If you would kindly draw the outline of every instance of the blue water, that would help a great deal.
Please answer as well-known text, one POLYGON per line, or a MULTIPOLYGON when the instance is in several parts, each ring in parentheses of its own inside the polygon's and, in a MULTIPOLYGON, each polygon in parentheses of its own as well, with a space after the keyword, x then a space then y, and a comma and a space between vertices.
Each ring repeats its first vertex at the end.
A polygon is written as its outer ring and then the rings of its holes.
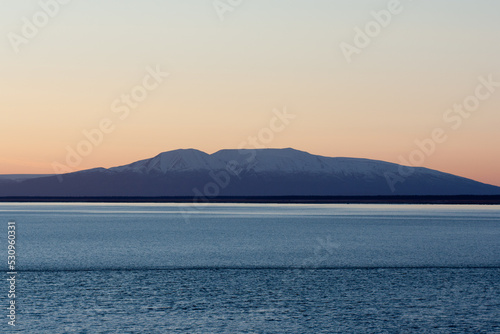
MULTIPOLYGON (((7 271, 7 221, 15 219, 17 236, 17 330, 29 333, 384 333, 413 332, 417 333, 468 332, 500 333, 500 206, 376 205, 235 205, 212 204, 200 206, 171 204, 52 204, 0 204, 0 220, 4 228, 4 237, 0 237, 0 248, 5 257, 1 269, 7 271)), ((5 315, 1 315, 0 332, 10 331, 5 315)), ((1 305, 7 306, 7 282, 0 296, 1 305)))

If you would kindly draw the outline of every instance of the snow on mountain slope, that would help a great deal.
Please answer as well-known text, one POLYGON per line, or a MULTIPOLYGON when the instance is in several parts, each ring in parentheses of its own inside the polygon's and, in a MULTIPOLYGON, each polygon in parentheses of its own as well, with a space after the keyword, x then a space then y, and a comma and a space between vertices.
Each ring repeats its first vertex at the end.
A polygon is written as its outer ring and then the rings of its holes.
MULTIPOLYGON (((181 149, 162 153, 153 158, 135 162, 131 164, 118 167, 110 168, 109 171, 116 172, 131 172, 141 174, 165 174, 171 172, 186 172, 227 170, 227 166, 230 164, 239 170, 255 174, 278 173, 283 175, 288 174, 304 174, 331 175, 338 178, 349 177, 354 177, 367 180, 371 180, 375 178, 385 177, 386 173, 392 173, 399 175, 401 167, 397 164, 381 161, 358 158, 328 157, 315 155, 290 148, 284 149, 249 149, 237 150, 231 149, 221 150, 210 155, 204 152, 194 149, 181 149)), ((429 178, 460 178, 460 177, 421 167, 405 167, 405 171, 412 170, 411 174, 429 178)))
POLYGON ((148 159, 136 162, 129 165, 111 168, 110 170, 116 172, 134 172, 144 174, 148 174, 153 172, 164 174, 170 172, 200 171, 203 170, 220 170, 226 168, 224 163, 201 151, 193 149, 181 149, 179 150, 171 151, 162 153, 151 159, 148 159))
POLYGON ((262 173, 305 174, 321 174, 326 173, 330 174, 350 176, 356 175, 370 177, 381 174, 386 171, 396 169, 397 165, 381 161, 352 158, 333 158, 313 155, 309 153, 288 148, 284 149, 236 150, 222 150, 210 155, 194 149, 177 150, 162 153, 151 159, 142 160, 128 165, 111 168, 110 171, 117 172, 133 172, 142 174, 195 171, 210 170, 225 170, 229 163, 235 164, 238 169, 255 173, 262 173))
POLYGON ((469 183, 474 181, 449 174, 421 167, 405 167, 392 163, 381 161, 358 158, 332 157, 319 156, 290 148, 284 149, 250 149, 236 150, 232 149, 222 150, 210 155, 201 151, 193 149, 186 149, 164 152, 153 158, 140 161, 124 166, 112 168, 108 171, 117 172, 131 172, 143 175, 152 174, 165 174, 175 172, 204 172, 226 170, 229 165, 241 173, 248 175, 311 175, 331 177, 340 180, 363 180, 367 182, 380 181, 385 183, 388 174, 397 177, 407 172, 414 178, 421 178, 427 182, 438 181, 469 183))
POLYGON ((267 173, 271 172, 292 173, 334 174, 338 176, 354 176, 370 178, 376 176, 380 176, 387 172, 397 172, 398 165, 382 161, 356 158, 336 158, 313 155, 309 153, 289 148, 287 149, 240 150, 224 150, 214 153, 213 156, 225 161, 237 161, 239 165, 243 167, 247 170, 252 170, 256 173, 267 173))

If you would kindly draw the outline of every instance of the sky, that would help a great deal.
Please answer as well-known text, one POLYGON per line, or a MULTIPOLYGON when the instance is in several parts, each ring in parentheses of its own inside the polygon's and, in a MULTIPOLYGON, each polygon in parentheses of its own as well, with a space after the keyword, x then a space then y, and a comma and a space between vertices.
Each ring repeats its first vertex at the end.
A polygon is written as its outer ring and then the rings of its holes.
POLYGON ((182 148, 195 148, 209 153, 232 148, 290 147, 325 156, 366 158, 431 168, 500 186, 500 39, 500 2, 496 0, 412 0, 343 0, 161 0, 64 0, 0 0, 0 174, 43 174, 122 165, 152 157, 162 152, 182 148))

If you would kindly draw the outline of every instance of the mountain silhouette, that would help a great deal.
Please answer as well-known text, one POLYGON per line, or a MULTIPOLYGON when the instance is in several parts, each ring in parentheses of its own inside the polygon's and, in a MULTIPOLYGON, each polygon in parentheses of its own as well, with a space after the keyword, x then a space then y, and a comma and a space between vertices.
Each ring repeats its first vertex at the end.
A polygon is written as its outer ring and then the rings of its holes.
POLYGON ((382 161, 357 158, 324 157, 288 148, 286 149, 268 149, 222 150, 210 155, 196 149, 182 149, 162 153, 152 158, 113 168, 98 168, 59 175, 9 179, 5 177, 0 178, 0 196, 66 196, 70 197, 91 196, 136 196, 147 197, 170 196, 183 196, 205 198, 221 196, 377 196, 404 195, 415 196, 438 195, 500 195, 500 187, 494 186, 446 173, 421 167, 408 167, 382 161))

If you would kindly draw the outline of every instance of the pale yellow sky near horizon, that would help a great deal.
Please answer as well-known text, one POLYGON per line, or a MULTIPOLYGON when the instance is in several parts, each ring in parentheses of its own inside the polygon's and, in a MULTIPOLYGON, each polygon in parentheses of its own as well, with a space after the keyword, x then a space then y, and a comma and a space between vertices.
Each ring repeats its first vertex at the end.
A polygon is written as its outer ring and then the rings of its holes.
POLYGON ((37 1, 23 0, 5 3, 0 14, 0 73, 1 111, 0 118, 0 174, 54 173, 54 162, 74 170, 122 165, 180 148, 194 148, 210 153, 223 149, 240 147, 251 136, 263 136, 275 116, 273 110, 285 110, 296 117, 258 145, 265 147, 290 147, 319 155, 367 158, 399 163, 417 161, 419 165, 500 186, 500 109, 500 46, 498 42, 500 2, 491 0, 469 1, 399 1, 397 8, 394 1, 253 0, 230 6, 223 0, 162 1, 71 1, 64 5, 54 0, 37 1), (435 129, 441 129, 446 139, 420 148, 416 141, 428 143, 435 129), (67 161, 68 150, 81 151, 80 160, 71 167, 67 161), (372 35, 367 46, 361 44, 357 27, 372 35), (35 32, 25 26, 36 21, 35 32), (51 3, 53 7, 42 8, 40 3, 51 3), (345 50, 357 50, 346 58, 345 50), (227 4, 217 10, 213 4, 227 4), (83 131, 96 135, 87 138, 83 131))

